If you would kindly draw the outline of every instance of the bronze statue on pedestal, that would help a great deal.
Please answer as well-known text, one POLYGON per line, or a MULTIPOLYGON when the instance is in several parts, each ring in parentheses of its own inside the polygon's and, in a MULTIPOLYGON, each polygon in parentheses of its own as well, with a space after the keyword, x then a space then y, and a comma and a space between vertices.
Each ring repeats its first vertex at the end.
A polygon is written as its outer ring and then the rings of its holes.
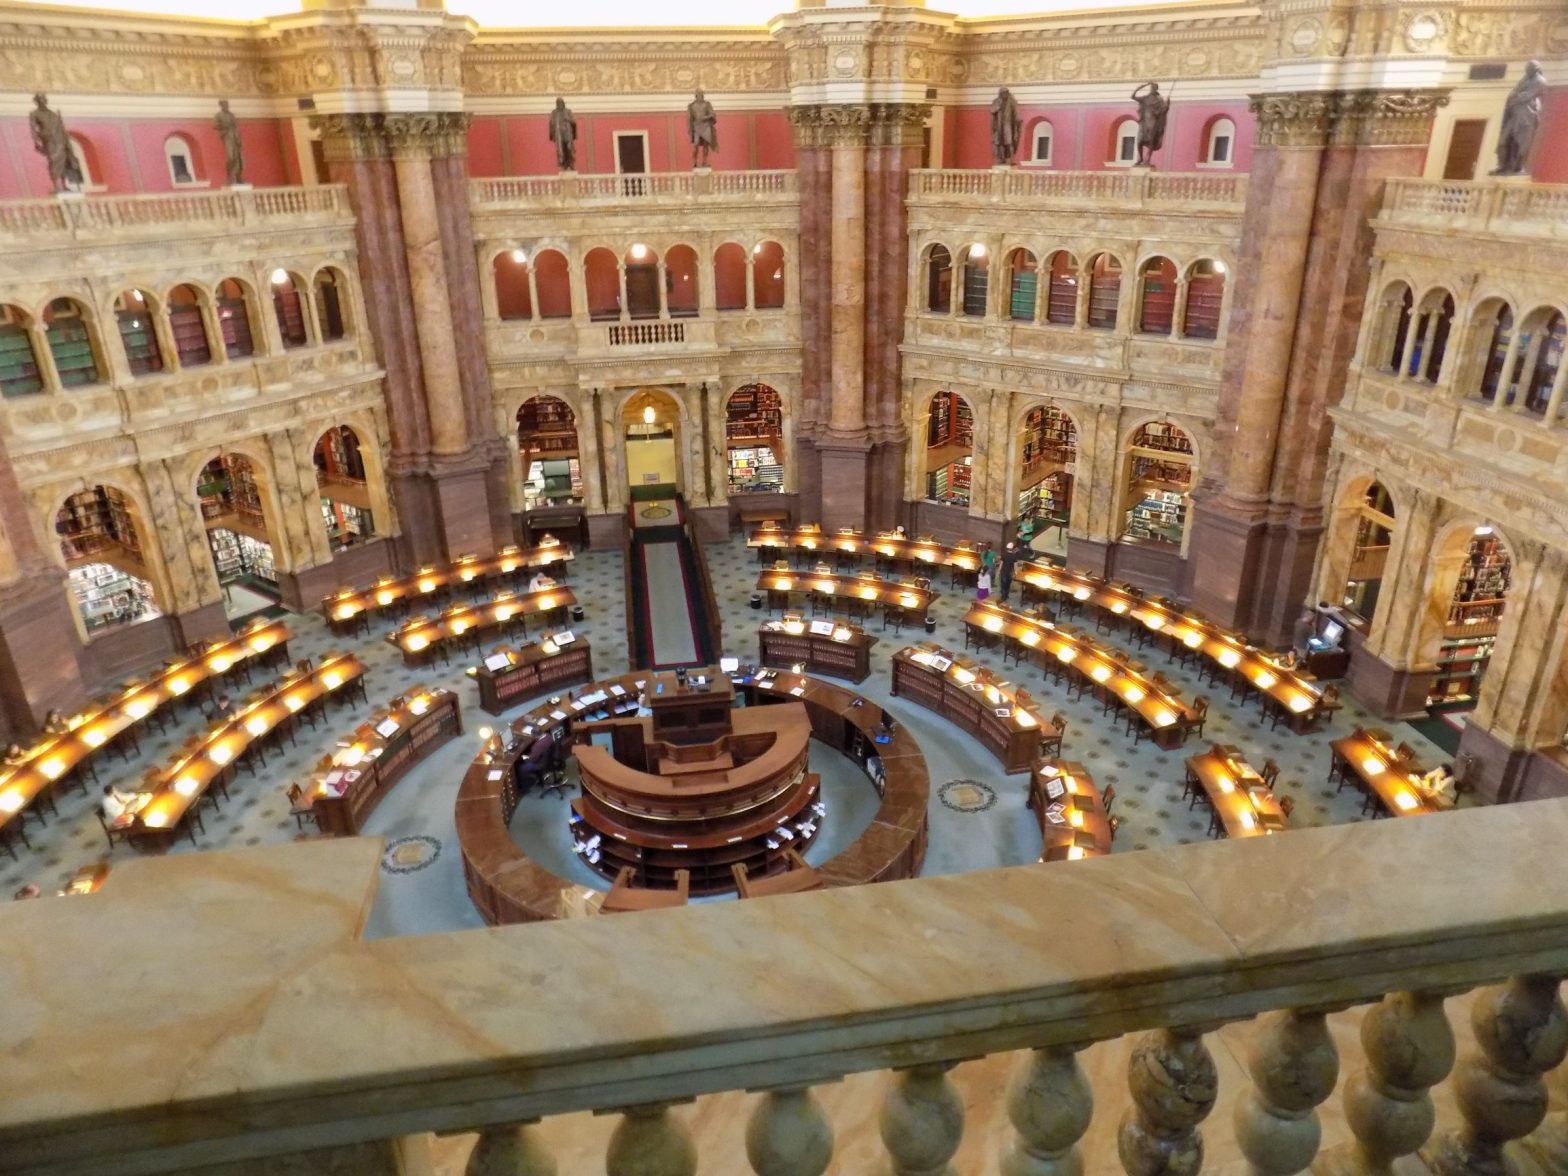
POLYGON ((707 101, 702 90, 698 89, 695 93, 694 100, 687 106, 687 124, 688 136, 692 146, 692 168, 708 166, 709 151, 718 149, 716 127, 716 113, 711 103, 707 101))
POLYGON ((1506 99, 1496 150, 1497 167, 1489 174, 1496 176, 1525 175, 1534 138, 1538 130, 1545 84, 1540 63, 1533 60, 1527 63, 1523 75, 1506 99))
POLYGON ((49 108, 47 96, 37 92, 34 96, 35 108, 30 114, 29 121, 33 146, 46 160, 53 191, 79 191, 84 182, 81 166, 67 132, 61 114, 49 108))
POLYGON ((1017 103, 1005 85, 999 91, 990 106, 991 122, 991 139, 994 163, 999 166, 1010 166, 1017 151, 1021 130, 1021 120, 1017 103))
POLYGON ((1159 85, 1155 82, 1147 82, 1137 87, 1130 97, 1138 106, 1137 159, 1133 166, 1152 167, 1152 155, 1163 145, 1170 100, 1160 94, 1159 85))
POLYGON ((219 100, 219 110, 214 119, 213 124, 224 147, 226 176, 228 185, 235 186, 243 183, 243 148, 236 118, 229 110, 229 100, 219 100))
POLYGON ((549 138, 555 146, 558 169, 566 171, 575 170, 575 143, 577 135, 577 125, 574 115, 566 106, 563 98, 558 97, 549 120, 549 138))

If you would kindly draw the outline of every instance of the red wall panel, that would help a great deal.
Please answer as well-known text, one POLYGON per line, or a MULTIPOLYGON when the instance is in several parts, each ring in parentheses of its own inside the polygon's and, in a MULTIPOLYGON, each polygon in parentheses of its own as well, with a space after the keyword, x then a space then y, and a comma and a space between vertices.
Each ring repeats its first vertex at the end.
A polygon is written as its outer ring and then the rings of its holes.
MULTIPOLYGON (((1533 178, 1540 182, 1568 183, 1568 86, 1549 87, 1543 97, 1542 118, 1534 147, 1533 178)), ((1482 161, 1479 171, 1490 171, 1496 162, 1494 158, 1482 161)))
MULTIPOLYGON (((1032 150, 1033 128, 1043 119, 1051 123, 1053 134, 1052 168, 1062 170, 1101 170, 1110 166, 1112 129, 1123 119, 1136 116, 1136 106, 1129 102, 1080 106, 1050 105, 1020 105, 1023 133, 1017 160, 1023 162, 1032 150)), ((1205 130, 1215 117, 1228 117, 1237 125, 1232 170, 1244 172, 1250 168, 1254 122, 1243 101, 1174 103, 1168 118, 1164 145, 1154 158, 1155 167, 1168 171, 1193 171, 1206 150, 1205 130)), ((989 107, 972 106, 949 109, 943 167, 980 168, 992 166, 989 107)))
POLYGON ((493 117, 475 117, 470 124, 467 139, 469 175, 473 177, 497 177, 506 175, 502 146, 503 127, 501 119, 493 117))
POLYGON ((792 169, 797 165, 791 130, 788 118, 782 111, 759 111, 754 114, 756 145, 756 167, 760 169, 792 169))

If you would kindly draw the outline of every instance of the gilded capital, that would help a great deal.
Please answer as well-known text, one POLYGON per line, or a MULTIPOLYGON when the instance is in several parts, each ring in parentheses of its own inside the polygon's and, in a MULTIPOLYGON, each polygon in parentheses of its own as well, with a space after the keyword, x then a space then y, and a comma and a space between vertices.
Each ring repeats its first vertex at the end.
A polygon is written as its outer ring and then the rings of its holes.
POLYGON ((787 109, 796 145, 803 148, 820 147, 904 146, 921 143, 924 121, 930 110, 929 106, 917 103, 855 103, 851 104, 808 104, 791 106, 787 109))
POLYGON ((1254 95, 1249 100, 1249 109, 1257 120, 1256 142, 1258 146, 1289 147, 1320 147, 1326 143, 1331 126, 1334 107, 1332 93, 1312 91, 1254 95))
POLYGON ((421 112, 409 114, 356 113, 313 115, 310 126, 319 131, 326 159, 333 162, 394 158, 447 158, 466 154, 467 129, 471 116, 464 112, 421 112))
POLYGON ((922 145, 926 121, 932 109, 927 103, 878 103, 870 105, 870 146, 891 147, 916 146, 922 145))
POLYGON ((1320 147, 1328 144, 1370 146, 1422 146, 1428 142, 1436 112, 1450 100, 1447 88, 1398 91, 1363 89, 1350 91, 1300 91, 1251 96, 1248 107, 1258 120, 1257 143, 1261 146, 1288 147, 1320 147))

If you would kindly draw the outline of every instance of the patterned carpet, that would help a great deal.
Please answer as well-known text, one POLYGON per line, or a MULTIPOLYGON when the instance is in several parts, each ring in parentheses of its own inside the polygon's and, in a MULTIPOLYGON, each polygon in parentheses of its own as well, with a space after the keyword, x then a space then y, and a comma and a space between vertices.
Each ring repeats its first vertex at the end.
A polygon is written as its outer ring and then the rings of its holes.
MULTIPOLYGON (((367 690, 375 703, 423 682, 458 688, 468 734, 446 745, 403 779, 372 815, 366 831, 391 841, 369 934, 405 934, 479 925, 466 896, 452 832, 452 806, 459 778, 474 749, 476 730, 495 721, 477 709, 476 691, 458 664, 406 670, 397 651, 383 640, 392 623, 382 621, 354 645, 368 665, 367 690)), ((997 763, 961 732, 930 711, 888 696, 889 660, 894 650, 925 636, 908 630, 901 637, 886 632, 872 652, 873 675, 858 689, 889 708, 915 735, 927 756, 932 781, 931 834, 926 873, 937 874, 1031 862, 1039 855, 1039 834, 1024 804, 1027 777, 1001 775, 997 763)), ((1002 668, 1000 650, 977 654, 977 660, 1026 683, 1047 712, 1061 710, 1069 721, 1064 754, 1088 762, 1099 785, 1115 785, 1123 824, 1115 847, 1121 851, 1204 839, 1209 817, 1180 800, 1183 754, 1130 743, 1088 699, 1071 702, 1035 669, 1002 668)), ((1204 692, 1213 699, 1206 739, 1238 744, 1256 765, 1272 756, 1282 768, 1278 792, 1296 799, 1294 825, 1338 823, 1361 819, 1359 796, 1326 783, 1329 741, 1370 718, 1350 702, 1332 725, 1309 737, 1268 731, 1255 704, 1234 703, 1152 649, 1139 654, 1191 696, 1204 692)), ((206 809, 198 849, 281 843, 299 836, 284 790, 366 715, 362 703, 356 712, 336 707, 323 727, 300 732, 297 747, 268 753, 267 767, 254 776, 240 773, 220 810, 206 809)), ((0 855, 0 896, 34 881, 48 893, 59 888, 74 871, 99 859, 123 860, 139 852, 120 844, 109 854, 93 812, 94 789, 67 793, 46 826, 28 821, 32 850, 17 845, 18 861, 0 855)), ((569 577, 588 618, 573 628, 591 641, 596 672, 606 676, 626 670, 620 551, 582 552, 569 577)), ((756 627, 763 614, 748 607, 756 576, 755 556, 738 537, 706 546, 729 652, 747 661, 757 656, 756 627)), ((132 789, 145 769, 168 761, 181 740, 205 727, 199 710, 187 707, 164 735, 151 734, 129 762, 104 757, 97 768, 101 781, 132 789)), ((293 657, 315 657, 343 645, 316 614, 288 615, 293 657)), ((949 590, 941 576, 942 596, 933 608, 939 640, 960 649, 966 595, 949 590)), ((1411 726, 1395 725, 1395 738, 1410 742, 1428 764, 1448 758, 1411 726)), ((557 798, 560 836, 565 841, 566 800, 557 798)), ((192 852, 188 840, 170 852, 192 852)))

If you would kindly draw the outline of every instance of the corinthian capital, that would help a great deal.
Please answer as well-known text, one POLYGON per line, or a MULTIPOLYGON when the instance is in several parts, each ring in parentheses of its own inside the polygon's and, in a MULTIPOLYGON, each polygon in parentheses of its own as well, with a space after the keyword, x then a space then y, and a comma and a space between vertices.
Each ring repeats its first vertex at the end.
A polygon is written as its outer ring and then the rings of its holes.
POLYGON ((1448 103, 1448 89, 1430 89, 1397 91, 1366 89, 1349 91, 1302 91, 1255 95, 1249 100, 1249 109, 1258 118, 1258 145, 1281 147, 1319 147, 1327 144, 1375 146, 1421 146, 1428 142, 1436 111, 1448 103))

